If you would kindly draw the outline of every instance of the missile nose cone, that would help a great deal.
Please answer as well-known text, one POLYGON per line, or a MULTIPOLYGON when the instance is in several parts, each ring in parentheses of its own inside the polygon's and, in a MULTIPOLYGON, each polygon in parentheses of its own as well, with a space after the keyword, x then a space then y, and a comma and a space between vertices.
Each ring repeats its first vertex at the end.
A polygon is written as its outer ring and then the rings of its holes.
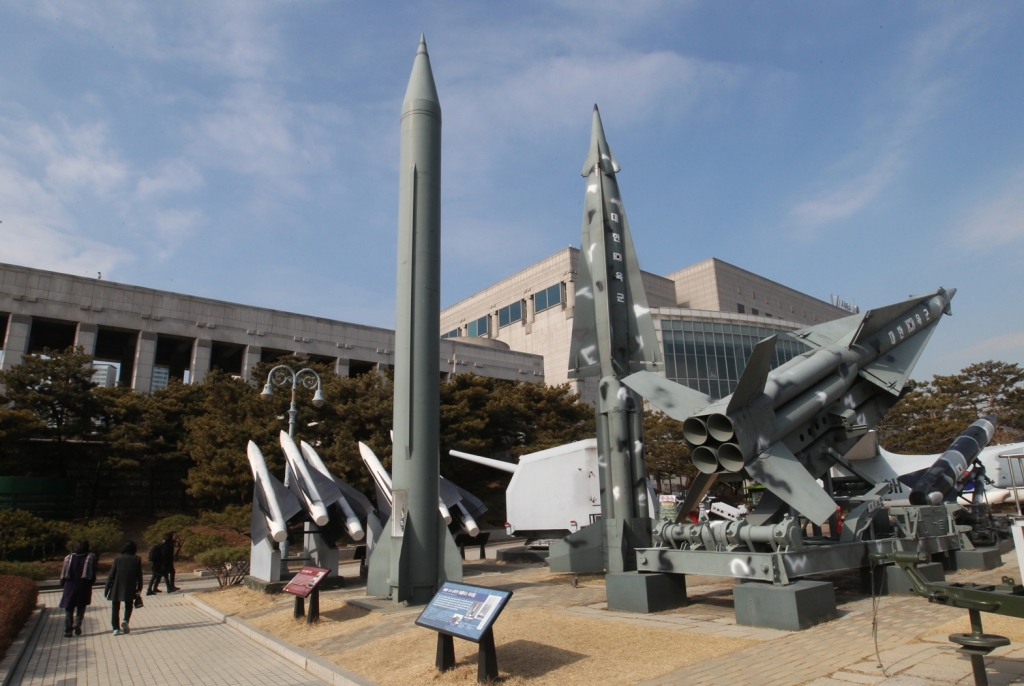
POLYGON ((440 119, 441 110, 426 44, 425 39, 422 34, 403 102, 403 118, 412 112, 428 113, 440 119))
POLYGON ((600 163, 602 171, 606 173, 617 173, 620 168, 606 141, 603 125, 597 104, 595 104, 593 111, 591 139, 590 147, 581 174, 585 177, 589 176, 596 164, 600 163))

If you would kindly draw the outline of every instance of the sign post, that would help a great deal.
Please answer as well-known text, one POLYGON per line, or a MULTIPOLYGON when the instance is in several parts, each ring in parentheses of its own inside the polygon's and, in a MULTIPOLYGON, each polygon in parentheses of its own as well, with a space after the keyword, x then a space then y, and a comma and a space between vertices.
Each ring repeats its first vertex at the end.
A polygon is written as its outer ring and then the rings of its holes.
POLYGON ((498 670, 492 626, 513 592, 450 582, 446 582, 417 618, 415 624, 438 632, 436 664, 439 671, 444 672, 455 667, 454 636, 479 644, 478 665, 478 683, 486 683, 497 678, 498 670))
POLYGON ((319 585, 323 579, 327 577, 330 570, 316 567, 303 567, 289 582, 282 591, 295 595, 295 603, 293 613, 293 617, 297 619, 305 615, 307 624, 311 624, 319 619, 319 585), (306 614, 304 599, 309 597, 309 612, 306 614))

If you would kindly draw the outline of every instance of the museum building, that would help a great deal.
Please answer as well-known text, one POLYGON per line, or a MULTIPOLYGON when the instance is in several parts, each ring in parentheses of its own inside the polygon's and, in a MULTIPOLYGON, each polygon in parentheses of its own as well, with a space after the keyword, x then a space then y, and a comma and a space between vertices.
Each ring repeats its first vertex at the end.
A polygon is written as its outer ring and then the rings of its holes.
MULTIPOLYGON (((252 366, 293 354, 331 365, 339 376, 352 376, 393 364, 394 330, 339 321, 12 265, 0 264, 0 368, 7 369, 20 363, 22 356, 77 345, 95 357, 95 382, 108 386, 121 385, 146 393, 165 387, 171 378, 199 384, 210 369, 218 369, 251 381, 252 366)), ((495 341, 478 339, 458 341, 442 341, 438 366, 442 380, 454 373, 470 372, 508 380, 543 381, 543 361, 539 354, 514 351, 495 341)))
MULTIPOLYGON (((665 276, 641 272, 663 358, 660 374, 720 399, 733 391, 755 344, 764 337, 851 315, 850 311, 795 290, 713 257, 665 276)), ((511 350, 543 355, 545 381, 551 385, 570 382, 586 401, 596 401, 596 381, 580 382, 567 378, 579 249, 569 247, 441 311, 442 338, 455 339, 487 338, 507 344, 511 350)), ((781 339, 776 347, 775 367, 806 349, 798 340, 781 339)))

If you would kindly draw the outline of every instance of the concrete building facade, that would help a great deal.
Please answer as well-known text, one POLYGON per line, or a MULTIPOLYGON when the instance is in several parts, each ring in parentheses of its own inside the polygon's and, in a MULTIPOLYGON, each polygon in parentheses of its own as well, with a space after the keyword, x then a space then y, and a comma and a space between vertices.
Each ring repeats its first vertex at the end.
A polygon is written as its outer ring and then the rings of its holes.
MULTIPOLYGON (((642 276, 664 360, 661 374, 716 397, 731 394, 755 343, 765 337, 846 316, 849 312, 713 257, 664 277, 642 271, 642 276)), ((568 362, 579 251, 571 246, 441 311, 441 332, 450 339, 488 338, 506 343, 513 350, 543 355, 547 384, 568 383, 568 362)), ((805 348, 795 340, 779 340, 775 364, 781 364, 805 348)), ((596 382, 571 381, 575 389, 588 401, 596 400, 596 382)))
MULTIPOLYGON (((249 380, 255 364, 295 353, 311 360, 330 363, 340 376, 356 375, 382 365, 393 365, 394 332, 387 329, 239 304, 0 263, 0 369, 19 364, 23 355, 78 345, 96 358, 98 382, 120 384, 146 393, 166 385, 171 378, 198 384, 210 369, 217 368, 249 380)), ((438 369, 443 378, 458 371, 512 380, 543 381, 543 359, 537 354, 512 350, 498 341, 446 341, 442 341, 438 369)))

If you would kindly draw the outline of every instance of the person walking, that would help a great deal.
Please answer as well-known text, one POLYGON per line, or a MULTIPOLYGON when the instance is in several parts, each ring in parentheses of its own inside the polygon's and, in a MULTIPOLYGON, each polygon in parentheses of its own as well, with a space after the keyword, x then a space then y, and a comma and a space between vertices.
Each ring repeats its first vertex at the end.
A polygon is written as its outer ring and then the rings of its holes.
POLYGON ((164 540, 165 549, 163 558, 168 589, 168 593, 172 593, 180 590, 175 583, 175 575, 176 573, 174 565, 177 543, 177 539, 176 532, 172 531, 165 535, 164 540))
POLYGON ((136 598, 142 593, 142 565, 141 558, 136 554, 137 548, 136 544, 129 540, 123 546, 120 555, 114 559, 112 566, 105 585, 104 596, 111 601, 111 619, 114 635, 126 634, 130 633, 129 624, 136 598), (122 604, 124 605, 124 622, 120 621, 120 612, 122 604))
POLYGON ((75 636, 80 636, 86 607, 91 604, 92 589, 96 576, 96 554, 89 552, 89 541, 81 540, 75 544, 71 553, 64 558, 60 579, 63 591, 59 607, 66 610, 64 637, 71 637, 73 631, 75 636))
POLYGON ((146 596, 161 593, 158 587, 161 579, 164 575, 163 566, 163 555, 165 547, 164 540, 151 547, 148 558, 152 565, 151 573, 151 577, 147 587, 146 596))

